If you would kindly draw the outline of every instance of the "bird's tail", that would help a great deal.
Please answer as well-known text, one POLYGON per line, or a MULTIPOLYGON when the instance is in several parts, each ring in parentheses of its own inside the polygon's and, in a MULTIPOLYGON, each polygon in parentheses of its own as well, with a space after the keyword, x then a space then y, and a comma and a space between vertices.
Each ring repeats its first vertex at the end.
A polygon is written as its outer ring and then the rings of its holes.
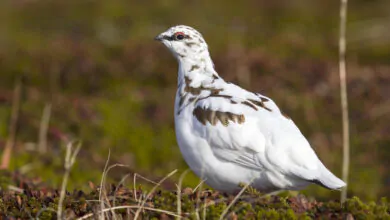
POLYGON ((314 182, 326 188, 330 189, 337 190, 341 188, 346 186, 346 183, 342 180, 337 177, 332 173, 321 163, 320 173, 318 177, 312 182, 314 182))

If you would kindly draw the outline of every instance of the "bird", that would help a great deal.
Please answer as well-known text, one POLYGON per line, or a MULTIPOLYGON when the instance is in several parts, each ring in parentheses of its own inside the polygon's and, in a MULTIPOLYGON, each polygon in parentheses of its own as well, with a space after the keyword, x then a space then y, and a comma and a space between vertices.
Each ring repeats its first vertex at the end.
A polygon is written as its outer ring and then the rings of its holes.
POLYGON ((216 71, 206 42, 200 32, 191 27, 184 25, 176 25, 156 36, 155 40, 159 41, 168 48, 178 62, 178 85, 175 99, 174 116, 176 139, 182 155, 191 170, 208 185, 217 190, 228 193, 236 193, 241 190, 243 184, 265 193, 270 193, 285 190, 301 190, 311 184, 316 184, 331 190, 339 190, 347 184, 329 171, 318 157, 307 140, 290 117, 286 116, 278 107, 272 99, 258 93, 253 93, 223 79, 216 71))

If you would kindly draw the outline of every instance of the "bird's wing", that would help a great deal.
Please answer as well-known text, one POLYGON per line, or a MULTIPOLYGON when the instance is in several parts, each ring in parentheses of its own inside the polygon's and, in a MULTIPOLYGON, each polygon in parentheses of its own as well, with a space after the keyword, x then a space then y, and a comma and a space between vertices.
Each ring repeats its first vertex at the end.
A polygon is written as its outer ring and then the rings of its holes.
POLYGON ((207 93, 194 101, 194 110, 192 116, 194 129, 197 134, 208 142, 215 156, 223 160, 229 161, 255 170, 272 169, 276 168, 281 172, 287 174, 292 174, 305 179, 311 179, 315 178, 315 171, 318 163, 318 159, 308 143, 291 119, 283 115, 277 106, 270 98, 257 94, 251 93, 233 84, 226 84, 217 94, 207 93))

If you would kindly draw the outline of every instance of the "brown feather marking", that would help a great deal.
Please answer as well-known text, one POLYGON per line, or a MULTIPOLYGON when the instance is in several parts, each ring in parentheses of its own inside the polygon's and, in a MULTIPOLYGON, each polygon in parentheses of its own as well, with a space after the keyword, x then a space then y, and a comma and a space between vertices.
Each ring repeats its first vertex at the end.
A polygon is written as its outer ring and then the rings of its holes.
POLYGON ((265 106, 264 105, 264 109, 269 110, 267 111, 271 112, 273 111, 269 108, 265 106))
POLYGON ((226 113, 228 117, 231 121, 236 122, 238 121, 238 116, 232 113, 228 112, 226 112, 226 113))
POLYGON ((261 101, 264 102, 268 102, 269 100, 269 99, 262 97, 260 97, 261 101))
POLYGON ((201 68, 197 65, 192 65, 190 70, 188 71, 191 72, 195 70, 201 68))
POLYGON ((244 115, 240 114, 242 115, 238 115, 238 123, 241 124, 245 122, 245 118, 244 115))
POLYGON ((244 101, 240 103, 248 106, 252 108, 256 111, 259 110, 254 106, 256 105, 254 105, 248 101, 244 101))
POLYGON ((233 98, 231 97, 233 96, 227 95, 226 95, 214 94, 216 95, 212 94, 208 97, 219 97, 229 99, 233 98))
POLYGON ((179 106, 180 108, 183 104, 187 95, 187 92, 186 94, 182 95, 184 94, 180 94, 179 97, 180 97, 179 102, 179 106))
POLYGON ((185 89, 185 91, 194 95, 198 95, 200 94, 202 90, 201 87, 196 88, 188 86, 186 86, 185 89))
POLYGON ((285 118, 290 119, 292 118, 290 117, 286 114, 286 112, 285 114, 282 110, 281 113, 285 118))
POLYGON ((265 104, 260 101, 255 100, 251 99, 248 99, 249 101, 256 105, 260 107, 263 107, 264 105, 265 104))
POLYGON ((214 126, 215 126, 217 121, 215 115, 215 111, 208 110, 207 113, 207 115, 206 115, 209 122, 214 126))
MULTIPOLYGON (((224 90, 222 89, 210 89, 211 94, 211 96, 216 96, 222 91, 224 90)), ((209 89, 205 89, 208 90, 209 90, 209 89)))
MULTIPOLYGON (((247 100, 258 106, 267 110, 268 111, 272 112, 272 110, 270 108, 266 107, 264 103, 262 101, 252 100, 254 99, 249 99, 247 100)), ((259 98, 262 100, 265 98, 259 98)), ((266 100, 268 101, 267 98, 266 100)))
POLYGON ((208 109, 204 109, 198 106, 198 107, 194 109, 193 114, 199 122, 206 126, 206 124, 207 120, 211 125, 215 126, 219 121, 225 127, 229 125, 229 120, 235 123, 237 123, 241 124, 245 122, 245 118, 244 115, 240 114, 236 114, 229 112, 213 111, 208 109))
MULTIPOLYGON (((199 95, 203 90, 207 90, 211 92, 212 95, 218 95, 219 93, 220 92, 224 90, 222 89, 210 88, 206 88, 202 86, 195 88, 190 86, 191 80, 189 77, 185 77, 185 86, 184 91, 193 95, 199 95)), ((193 65, 192 67, 194 67, 193 65)))
POLYGON ((195 109, 194 108, 193 114, 197 119, 198 121, 204 125, 206 125, 206 122, 207 120, 204 115, 204 111, 200 108, 199 107, 195 109))
POLYGON ((185 42, 185 45, 189 47, 193 47, 191 46, 196 45, 196 43, 192 42, 185 42))
POLYGON ((228 126, 229 123, 227 115, 222 112, 216 112, 216 116, 219 120, 225 127, 228 126))

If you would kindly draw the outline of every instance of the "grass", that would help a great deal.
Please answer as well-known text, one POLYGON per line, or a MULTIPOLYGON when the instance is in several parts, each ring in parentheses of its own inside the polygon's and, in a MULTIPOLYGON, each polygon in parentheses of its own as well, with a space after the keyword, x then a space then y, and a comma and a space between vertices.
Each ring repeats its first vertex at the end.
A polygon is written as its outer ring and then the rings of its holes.
MULTIPOLYGON (((251 219, 255 218, 268 219, 344 219, 348 218, 363 219, 390 219, 390 207, 387 200, 383 199, 378 203, 373 202, 365 203, 356 197, 350 198, 341 204, 337 201, 317 201, 299 194, 295 196, 260 195, 246 186, 235 196, 227 195, 211 190, 192 190, 188 188, 182 189, 179 181, 177 191, 159 189, 161 184, 177 172, 176 170, 164 176, 149 192, 141 188, 135 190, 120 183, 116 186, 105 187, 106 183, 96 188, 91 188, 90 192, 85 193, 78 190, 71 192, 65 191, 63 187, 60 193, 54 189, 38 189, 30 183, 24 182, 22 191, 1 190, 2 197, 0 201, 0 216, 7 218, 74 219, 78 220, 95 218, 102 219, 216 219, 251 219), (198 201, 203 201, 202 207, 198 209, 198 201)), ((66 166, 70 168, 73 157, 68 155, 76 156, 77 149, 71 153, 71 147, 69 147, 66 166)), ((115 168, 115 164, 107 167, 103 175, 107 175, 109 167, 115 168)), ((65 173, 63 178, 66 185, 69 173, 65 173)))
MULTIPOLYGON (((131 189, 122 184, 128 176, 124 176, 117 186, 112 185, 107 189, 106 177, 111 169, 118 168, 118 164, 109 165, 109 155, 102 176, 101 185, 96 188, 92 186, 89 194, 82 191, 66 192, 66 186, 71 168, 74 164, 81 145, 80 141, 67 144, 64 167, 66 171, 63 177, 63 184, 60 192, 54 189, 40 189, 28 182, 20 182, 23 188, 17 191, 1 189, 2 198, 0 200, 0 217, 6 218, 73 219, 81 220, 94 218, 103 219, 217 219, 251 219, 255 218, 270 219, 342 219, 350 218, 361 219, 390 219, 390 204, 385 198, 379 203, 372 202, 364 203, 356 197, 348 199, 343 203, 335 201, 317 201, 312 198, 308 198, 300 194, 293 196, 286 196, 264 195, 245 185, 236 196, 222 194, 216 191, 186 188, 182 190, 182 182, 188 171, 182 172, 176 191, 158 189, 162 183, 175 174, 177 170, 172 171, 154 185, 150 192, 143 189, 131 189), (198 201, 203 201, 202 208, 198 208, 198 201)), ((3 173, 2 177, 9 176, 9 173, 3 173)), ((137 184, 134 182, 133 187, 137 184)))
POLYGON ((70 173, 71 169, 73 166, 75 162, 77 156, 81 148, 81 143, 76 144, 72 143, 70 143, 67 145, 64 168, 65 166, 65 171, 62 184, 59 200, 57 212, 57 219, 61 220, 62 218, 63 220, 62 210, 63 204, 65 197, 66 192, 66 188, 70 173), (73 149, 74 145, 76 145, 76 149, 73 149))

